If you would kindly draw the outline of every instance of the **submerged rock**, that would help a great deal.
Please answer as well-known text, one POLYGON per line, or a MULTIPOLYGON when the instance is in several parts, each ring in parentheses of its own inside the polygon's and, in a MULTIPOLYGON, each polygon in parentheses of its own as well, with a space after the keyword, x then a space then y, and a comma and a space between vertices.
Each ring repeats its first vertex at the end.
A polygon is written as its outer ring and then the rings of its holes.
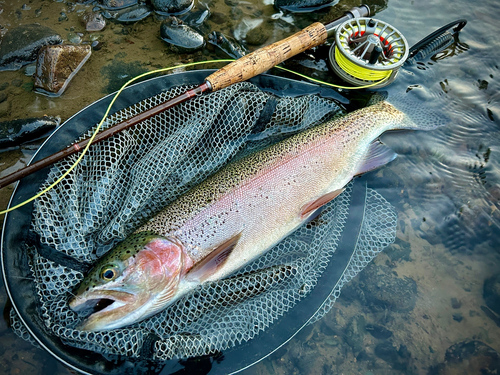
POLYGON ((415 281, 408 277, 401 278, 395 275, 389 267, 385 266, 378 266, 371 264, 360 273, 360 279, 362 287, 363 295, 370 307, 375 311, 387 309, 392 311, 405 312, 411 311, 415 307, 417 294, 417 286, 415 281))
POLYGON ((384 327, 379 325, 373 324, 367 324, 365 327, 366 331, 367 331, 375 338, 384 340, 387 339, 392 336, 392 332, 384 327))
POLYGON ((17 27, 7 32, 2 41, 0 48, 0 71, 5 70, 18 70, 24 65, 34 62, 37 58, 38 51, 44 46, 50 45, 54 45, 62 43, 62 38, 54 31, 47 27, 35 24, 31 24, 17 27))
POLYGON ((47 135, 59 125, 60 121, 56 118, 48 116, 44 116, 40 118, 32 118, 10 121, 0 122, 0 148, 16 146, 26 142, 34 140, 47 135))
POLYGON ((152 10, 148 6, 141 4, 121 9, 115 10, 109 9, 103 12, 103 16, 109 19, 113 19, 121 23, 131 23, 139 21, 146 18, 151 14, 152 10))
POLYGON ((399 350, 390 342, 382 342, 375 347, 374 351, 375 355, 388 363, 396 370, 406 373, 411 355, 408 351, 405 345, 400 345, 399 350))
POLYGON ((483 288, 483 297, 486 304, 492 311, 499 315, 500 315, 500 275, 497 274, 485 280, 483 288))
POLYGON ((99 31, 103 30, 106 26, 106 22, 102 14, 94 12, 86 12, 83 16, 83 23, 85 27, 86 31, 92 32, 99 31))
POLYGON ((47 46, 40 50, 38 58, 34 85, 36 90, 54 96, 58 96, 62 94, 70 81, 88 59, 91 54, 91 49, 90 45, 80 45, 76 46, 68 45, 61 45, 59 46, 47 46))
POLYGON ((102 0, 101 2, 102 4, 105 8, 120 9, 133 6, 138 4, 138 0, 102 0))
POLYGON ((448 348, 445 355, 445 361, 431 368, 428 373, 430 375, 458 375, 481 374, 496 374, 500 373, 500 354, 492 348, 481 341, 473 340, 467 340, 453 345, 448 348))
POLYGON ((246 35, 246 42, 250 45, 256 45, 256 46, 264 44, 269 38, 271 35, 271 33, 269 29, 261 25, 259 26, 249 30, 246 35))
POLYGON ((172 51, 182 53, 190 53, 202 48, 205 46, 205 41, 202 35, 192 28, 182 23, 182 21, 175 17, 169 17, 162 22, 160 28, 160 34, 162 39, 169 44, 172 51))
POLYGON ((274 4, 277 8, 293 12, 309 12, 317 10, 325 7, 332 6, 338 3, 338 0, 279 0, 275 0, 274 4))
POLYGON ((243 56, 247 53, 247 50, 234 39, 234 38, 227 36, 220 32, 214 31, 208 35, 208 43, 216 47, 216 51, 221 51, 225 57, 228 56, 237 59, 243 56))
POLYGON ((160 13, 175 14, 179 15, 189 11, 193 7, 194 1, 192 0, 151 0, 152 6, 153 4, 154 9, 160 13))
POLYGON ((187 13, 181 17, 179 17, 183 22, 185 24, 193 28, 198 31, 203 35, 207 35, 211 30, 210 26, 205 22, 210 18, 211 14, 209 10, 205 9, 206 10, 202 10, 192 11, 187 13))

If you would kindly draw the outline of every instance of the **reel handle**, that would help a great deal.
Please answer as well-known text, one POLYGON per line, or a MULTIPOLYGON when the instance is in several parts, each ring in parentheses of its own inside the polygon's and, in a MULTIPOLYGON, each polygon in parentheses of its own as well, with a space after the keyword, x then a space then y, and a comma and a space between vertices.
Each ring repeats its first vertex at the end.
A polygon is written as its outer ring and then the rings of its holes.
POLYGON ((254 51, 229 64, 215 72, 206 78, 206 82, 211 86, 211 90, 214 91, 227 87, 235 83, 242 82, 260 74, 293 56, 313 47, 320 45, 326 41, 327 37, 327 29, 322 23, 316 22, 295 34, 272 44, 254 51))

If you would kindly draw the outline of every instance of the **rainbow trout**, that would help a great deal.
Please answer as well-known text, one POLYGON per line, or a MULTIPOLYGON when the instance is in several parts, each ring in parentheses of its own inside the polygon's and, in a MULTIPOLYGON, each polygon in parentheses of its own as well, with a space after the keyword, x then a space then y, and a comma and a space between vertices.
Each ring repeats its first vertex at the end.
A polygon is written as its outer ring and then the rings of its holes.
POLYGON ((383 132, 395 129, 417 129, 416 125, 403 113, 387 102, 380 102, 371 106, 355 111, 340 119, 328 122, 295 135, 281 142, 228 165, 200 184, 181 196, 99 260, 79 286, 69 304, 74 311, 85 311, 99 304, 106 306, 87 317, 78 328, 92 331, 114 329, 138 322, 159 312, 203 282, 218 280, 227 276, 261 255, 301 225, 319 208, 339 195, 351 178, 391 162, 397 155, 377 139, 383 132))

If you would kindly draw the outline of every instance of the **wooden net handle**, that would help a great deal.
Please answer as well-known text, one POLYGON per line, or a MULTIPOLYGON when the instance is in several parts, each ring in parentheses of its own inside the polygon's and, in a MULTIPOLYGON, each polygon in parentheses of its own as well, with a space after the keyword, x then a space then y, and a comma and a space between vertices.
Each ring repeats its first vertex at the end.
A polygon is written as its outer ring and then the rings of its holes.
POLYGON ((320 45, 326 41, 327 37, 327 31, 325 27, 322 23, 317 22, 309 26, 295 34, 283 40, 279 41, 248 54, 220 69, 207 77, 206 81, 211 85, 212 92, 229 86, 235 83, 242 82, 260 74, 293 56, 313 47, 320 45))

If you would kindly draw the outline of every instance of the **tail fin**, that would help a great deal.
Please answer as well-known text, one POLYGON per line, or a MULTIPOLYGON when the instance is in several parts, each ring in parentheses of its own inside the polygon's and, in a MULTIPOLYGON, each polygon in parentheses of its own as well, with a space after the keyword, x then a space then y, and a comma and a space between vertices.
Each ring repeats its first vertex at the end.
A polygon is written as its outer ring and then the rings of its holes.
POLYGON ((391 104, 400 111, 405 114, 404 119, 399 127, 402 129, 423 130, 431 130, 447 124, 450 122, 449 118, 442 113, 437 108, 442 101, 432 96, 429 92, 422 88, 416 87, 406 91, 404 94, 390 95, 386 101, 391 104))

